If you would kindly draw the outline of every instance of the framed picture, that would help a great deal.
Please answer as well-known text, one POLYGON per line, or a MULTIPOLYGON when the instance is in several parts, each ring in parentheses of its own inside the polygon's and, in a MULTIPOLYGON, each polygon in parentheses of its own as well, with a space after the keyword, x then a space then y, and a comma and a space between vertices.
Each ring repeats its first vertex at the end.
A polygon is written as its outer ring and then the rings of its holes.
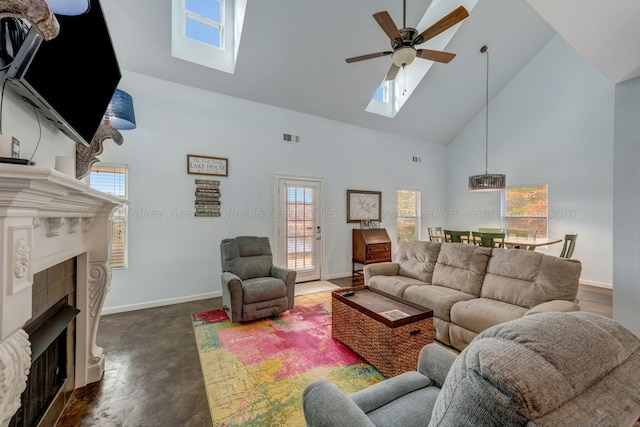
POLYGON ((363 229, 368 229, 370 226, 370 221, 368 220, 362 219, 360 222, 360 228, 363 229))
POLYGON ((188 174, 208 175, 219 176, 228 176, 228 159, 224 158, 205 156, 187 154, 187 170, 188 174))
POLYGON ((370 221, 370 226, 369 228, 373 229, 377 229, 381 226, 380 225, 379 221, 373 220, 370 221))
POLYGON ((372 221, 370 220, 381 221, 381 192, 358 190, 347 190, 347 223, 357 223, 363 220, 372 221))

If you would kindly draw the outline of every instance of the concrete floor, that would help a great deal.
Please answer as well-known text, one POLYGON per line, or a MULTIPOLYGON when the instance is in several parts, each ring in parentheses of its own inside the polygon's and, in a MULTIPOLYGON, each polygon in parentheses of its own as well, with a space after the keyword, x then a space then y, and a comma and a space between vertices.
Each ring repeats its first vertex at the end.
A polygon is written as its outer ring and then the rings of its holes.
POLYGON ((102 381, 75 391, 73 397, 56 425, 60 427, 96 426, 107 427, 212 426, 191 320, 191 313, 221 308, 221 299, 217 298, 104 316, 100 320, 97 342, 105 351, 105 373, 102 381))

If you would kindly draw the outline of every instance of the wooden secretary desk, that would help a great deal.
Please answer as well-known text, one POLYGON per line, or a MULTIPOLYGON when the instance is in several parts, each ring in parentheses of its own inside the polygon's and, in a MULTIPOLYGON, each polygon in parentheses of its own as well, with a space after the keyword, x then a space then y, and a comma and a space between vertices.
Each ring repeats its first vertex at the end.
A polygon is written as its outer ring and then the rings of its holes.
POLYGON ((383 262, 391 262, 391 241, 385 229, 353 229, 352 242, 352 279, 357 274, 363 274, 363 270, 356 270, 355 265, 357 263, 364 265, 383 262))

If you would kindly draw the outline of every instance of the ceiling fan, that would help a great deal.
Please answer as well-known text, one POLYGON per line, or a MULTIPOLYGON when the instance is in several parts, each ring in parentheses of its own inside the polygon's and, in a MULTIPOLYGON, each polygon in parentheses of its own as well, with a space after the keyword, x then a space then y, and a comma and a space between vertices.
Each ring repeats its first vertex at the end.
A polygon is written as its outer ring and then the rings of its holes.
POLYGON ((384 80, 394 80, 400 68, 410 64, 417 57, 443 63, 449 63, 456 55, 452 53, 425 49, 416 49, 415 46, 425 42, 446 30, 469 16, 468 11, 462 6, 457 8, 419 34, 416 29, 406 27, 406 0, 405 0, 403 10, 403 28, 398 28, 387 11, 383 11, 373 14, 374 18, 390 39, 392 50, 363 55, 346 59, 347 64, 354 62, 391 55, 393 62, 384 80))

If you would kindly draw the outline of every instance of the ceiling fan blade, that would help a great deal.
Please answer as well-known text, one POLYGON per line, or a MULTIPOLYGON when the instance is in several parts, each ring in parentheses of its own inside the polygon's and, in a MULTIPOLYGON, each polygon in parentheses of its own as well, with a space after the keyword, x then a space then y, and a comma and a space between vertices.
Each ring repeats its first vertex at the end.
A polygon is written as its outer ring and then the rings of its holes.
POLYGON ((400 67, 394 64, 392 64, 385 78, 385 82, 386 81, 394 80, 396 77, 400 69, 400 67))
POLYGON ((417 57, 443 63, 448 63, 457 55, 452 53, 425 49, 417 49, 417 57))
POLYGON ((469 15, 468 11, 462 6, 460 6, 440 20, 435 23, 417 36, 414 41, 414 45, 420 44, 432 38, 468 17, 469 15))
POLYGON ((383 30, 392 41, 397 40, 401 43, 402 41, 402 36, 398 28, 391 17, 387 11, 382 11, 372 15, 383 30))
POLYGON ((382 51, 384 52, 380 52, 369 54, 363 55, 355 57, 348 58, 345 60, 348 64, 349 63, 365 60, 390 55, 394 52, 390 51, 382 51))

